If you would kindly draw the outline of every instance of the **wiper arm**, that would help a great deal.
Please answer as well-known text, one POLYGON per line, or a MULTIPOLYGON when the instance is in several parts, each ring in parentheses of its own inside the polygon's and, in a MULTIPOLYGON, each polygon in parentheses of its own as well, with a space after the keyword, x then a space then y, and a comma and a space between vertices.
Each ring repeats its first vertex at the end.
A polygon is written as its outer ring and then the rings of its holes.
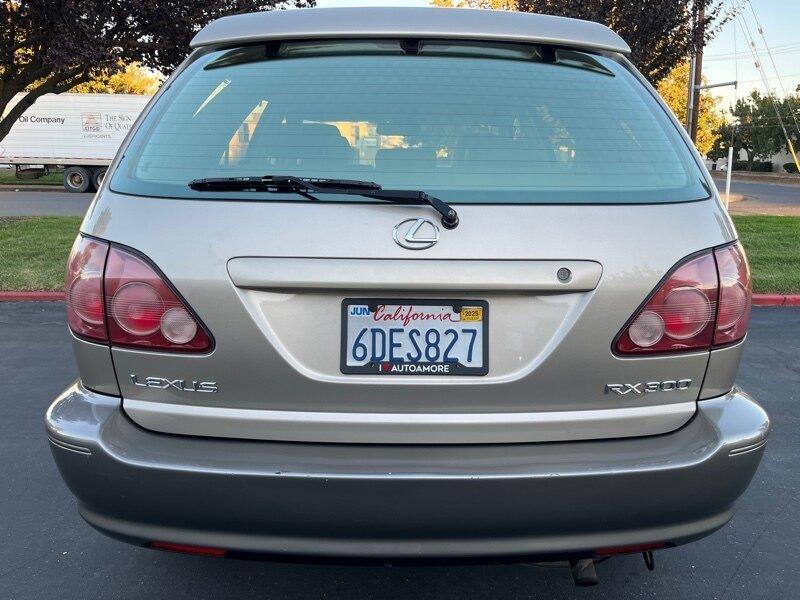
POLYGON ((441 216, 442 225, 449 230, 458 226, 459 219, 456 211, 447 203, 420 190, 388 190, 373 182, 357 180, 315 178, 275 175, 259 177, 239 177, 195 179, 188 184, 190 188, 196 191, 253 191, 273 193, 294 192, 313 200, 317 200, 313 193, 321 193, 347 195, 355 195, 393 202, 415 204, 427 204, 434 208, 441 216))
POLYGON ((420 190, 388 190, 380 189, 376 191, 367 191, 357 192, 359 195, 394 202, 416 204, 427 204, 434 208, 441 216, 441 223, 447 229, 453 229, 459 225, 459 218, 457 212, 448 204, 443 201, 420 190))

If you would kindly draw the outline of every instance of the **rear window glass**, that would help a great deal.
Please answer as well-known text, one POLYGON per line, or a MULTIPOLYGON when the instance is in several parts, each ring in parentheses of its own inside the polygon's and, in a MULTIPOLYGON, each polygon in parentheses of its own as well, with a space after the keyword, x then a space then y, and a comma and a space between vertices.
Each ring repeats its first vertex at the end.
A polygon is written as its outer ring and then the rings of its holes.
MULTIPOLYGON (((181 198, 228 198, 309 201, 291 193, 193 191, 186 185, 195 178, 286 175, 374 181, 388 189, 418 189, 452 203, 622 203, 687 201, 709 197, 698 167, 673 123, 646 89, 623 65, 608 57, 570 50, 526 45, 458 43, 436 41, 410 42, 385 40, 250 46, 205 54, 194 61, 165 92, 140 127, 112 179, 111 188, 122 193, 181 198)), ((342 201, 344 197, 320 194, 323 200, 342 201)))

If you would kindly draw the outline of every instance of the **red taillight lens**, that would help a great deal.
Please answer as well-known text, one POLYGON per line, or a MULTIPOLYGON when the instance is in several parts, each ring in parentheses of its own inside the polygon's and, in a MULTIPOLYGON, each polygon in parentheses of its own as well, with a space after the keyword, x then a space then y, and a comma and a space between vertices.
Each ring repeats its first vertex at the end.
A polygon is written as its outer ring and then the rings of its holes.
POLYGON ((751 301, 750 273, 744 253, 740 245, 734 244, 694 257, 679 265, 650 298, 616 339, 613 349, 620 354, 641 354, 690 351, 732 343, 744 337, 748 325, 751 301))
POLYGON ((734 342, 743 338, 747 331, 752 301, 752 290, 750 272, 746 257, 741 246, 738 244, 715 250, 714 254, 718 268, 720 285, 718 314, 714 339, 714 345, 722 345, 734 342))
POLYGON ((123 285, 118 288, 111 301, 110 310, 115 321, 125 332, 134 336, 148 336, 158 331, 160 324, 160 318, 164 311, 164 304, 161 296, 150 284, 138 282, 131 282, 123 285))
POLYGON ((713 340, 717 297, 717 275, 714 259, 710 252, 691 259, 678 267, 658 289, 629 325, 618 337, 615 347, 620 354, 669 352, 710 347, 713 340))
POLYGON ((216 557, 225 557, 227 553, 226 550, 214 547, 209 547, 174 543, 157 541, 152 541, 149 545, 150 548, 180 553, 216 557))
POLYGON ((211 349, 211 340, 208 334, 158 271, 143 258, 132 252, 112 246, 108 256, 105 274, 105 292, 109 340, 114 345, 123 345, 170 351, 201 352, 211 349))
POLYGON ((67 316, 69 327, 78 336, 101 341, 108 341, 104 313, 103 284, 103 274, 109 247, 108 243, 78 236, 73 246, 68 261, 65 284, 67 316))

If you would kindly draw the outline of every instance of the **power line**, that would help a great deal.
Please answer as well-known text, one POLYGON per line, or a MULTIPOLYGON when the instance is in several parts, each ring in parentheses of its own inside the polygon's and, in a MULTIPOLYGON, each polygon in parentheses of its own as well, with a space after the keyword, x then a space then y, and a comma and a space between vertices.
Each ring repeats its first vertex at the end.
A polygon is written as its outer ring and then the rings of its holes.
MULTIPOLYGON (((711 58, 734 58, 738 55, 740 57, 747 57, 748 53, 744 51, 740 52, 735 49, 734 52, 712 53, 708 55, 711 58)), ((800 42, 790 42, 785 44, 781 44, 773 47, 773 51, 785 51, 790 50, 795 47, 800 46, 800 42)))
MULTIPOLYGON (((765 90, 769 98, 787 143, 787 146, 791 153, 796 165, 800 168, 800 164, 782 118, 774 96, 769 91, 769 87, 756 45, 751 34, 746 20, 742 12, 738 11, 735 18, 741 27, 756 67, 763 81, 765 90)), ((741 8, 738 4, 739 0, 732 0, 735 4, 736 8, 741 8)))
MULTIPOLYGON (((745 125, 735 124, 735 128, 737 132, 747 130, 754 130, 773 129, 774 126, 762 125, 745 125)), ((791 152, 788 153, 791 155, 791 152)))
MULTIPOLYGON (((782 78, 787 79, 795 77, 800 77, 800 73, 796 73, 794 74, 790 74, 781 76, 771 77, 767 77, 766 79, 771 81, 772 80, 778 79, 782 78)), ((762 81, 761 77, 756 79, 746 80, 738 80, 739 83, 749 83, 762 81)), ((784 94, 786 93, 784 89, 784 94)))
POLYGON ((771 116, 761 116, 755 121, 759 122, 766 121, 774 121, 778 120, 777 117, 771 116))
MULTIPOLYGON (((720 55, 711 55, 707 60, 715 62, 734 60, 738 58, 745 58, 749 55, 747 52, 735 53, 720 55)), ((794 43, 788 46, 773 50, 773 55, 793 54, 800 50, 800 43, 794 43)), ((764 51, 765 47, 758 50, 764 51)))
MULTIPOLYGON (((780 87, 784 97, 787 96, 786 90, 784 86, 776 65, 768 44, 762 27, 758 19, 754 8, 752 4, 751 0, 746 0, 749 6, 758 30, 760 34, 768 55, 780 87)), ((791 115, 799 135, 800 133, 800 125, 796 116, 792 110, 791 115)))

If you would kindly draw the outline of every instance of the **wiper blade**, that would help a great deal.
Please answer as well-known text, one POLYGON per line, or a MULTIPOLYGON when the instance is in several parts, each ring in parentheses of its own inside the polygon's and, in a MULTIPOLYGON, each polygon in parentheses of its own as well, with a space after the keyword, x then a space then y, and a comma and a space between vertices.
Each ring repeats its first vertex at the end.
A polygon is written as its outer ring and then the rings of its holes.
POLYGON ((260 177, 239 177, 194 179, 187 185, 195 191, 252 191, 273 193, 292 192, 300 194, 313 200, 317 200, 313 193, 321 193, 347 195, 355 195, 393 202, 415 204, 426 204, 432 206, 441 216, 442 225, 448 229, 456 228, 459 222, 457 212, 447 203, 420 190, 394 190, 384 189, 378 184, 373 182, 357 180, 314 178, 277 175, 269 175, 260 177))
POLYGON ((251 191, 277 193, 286 192, 298 193, 313 200, 319 200, 308 192, 313 191, 325 191, 329 188, 336 189, 371 190, 380 190, 381 186, 373 182, 356 180, 309 178, 276 175, 274 176, 259 176, 197 179, 191 181, 187 186, 196 191, 251 191))

